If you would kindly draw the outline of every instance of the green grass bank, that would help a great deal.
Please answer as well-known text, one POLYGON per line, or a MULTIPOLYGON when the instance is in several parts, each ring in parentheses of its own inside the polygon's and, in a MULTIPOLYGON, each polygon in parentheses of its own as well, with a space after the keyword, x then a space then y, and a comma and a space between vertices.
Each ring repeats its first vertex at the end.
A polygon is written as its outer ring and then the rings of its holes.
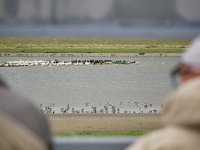
POLYGON ((99 54, 102 53, 114 53, 112 54, 121 53, 137 53, 143 55, 146 53, 182 53, 185 48, 190 44, 190 40, 157 40, 135 39, 90 39, 86 38, 69 39, 71 38, 65 39, 52 39, 54 38, 46 39, 48 38, 43 39, 41 38, 37 39, 9 38, 0 38, 0 54, 7 53, 63 53, 88 53, 86 54, 95 53, 99 54))
POLYGON ((150 132, 144 131, 81 131, 79 132, 62 132, 58 133, 60 132, 53 134, 56 136, 60 137, 64 137, 79 136, 79 137, 81 136, 86 137, 84 136, 89 137, 119 137, 117 136, 122 137, 122 136, 125 137, 135 136, 139 137, 137 136, 142 136, 150 132))

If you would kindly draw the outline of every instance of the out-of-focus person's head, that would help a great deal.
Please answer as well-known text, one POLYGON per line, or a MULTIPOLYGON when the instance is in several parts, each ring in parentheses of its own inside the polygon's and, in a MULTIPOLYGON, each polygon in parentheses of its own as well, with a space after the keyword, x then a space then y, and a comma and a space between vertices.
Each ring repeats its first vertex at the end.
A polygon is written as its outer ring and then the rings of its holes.
POLYGON ((180 84, 184 83, 191 80, 192 79, 197 78, 195 77, 200 77, 200 36, 193 41, 193 42, 186 50, 181 59, 181 62, 180 62, 172 73, 172 76, 179 76, 180 78, 180 84))

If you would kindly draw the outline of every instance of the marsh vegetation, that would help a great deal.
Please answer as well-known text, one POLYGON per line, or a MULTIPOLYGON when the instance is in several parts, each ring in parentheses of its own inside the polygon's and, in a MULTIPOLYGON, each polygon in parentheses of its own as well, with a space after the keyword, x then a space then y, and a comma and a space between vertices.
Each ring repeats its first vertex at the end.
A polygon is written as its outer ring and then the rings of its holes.
POLYGON ((182 53, 185 48, 189 45, 190 41, 188 40, 154 40, 134 39, 91 39, 87 38, 81 39, 80 38, 76 39, 69 39, 71 38, 65 39, 32 39, 10 38, 1 38, 0 41, 0 53, 137 53, 141 55, 143 55, 146 53, 182 53))

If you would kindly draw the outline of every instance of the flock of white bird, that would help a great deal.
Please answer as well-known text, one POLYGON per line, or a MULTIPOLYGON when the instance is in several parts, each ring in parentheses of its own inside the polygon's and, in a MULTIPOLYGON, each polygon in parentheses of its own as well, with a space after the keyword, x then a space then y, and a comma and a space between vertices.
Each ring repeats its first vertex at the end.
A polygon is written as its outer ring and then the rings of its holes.
POLYGON ((10 61, 0 62, 0 67, 11 67, 28 66, 61 66, 78 65, 88 65, 105 64, 139 64, 139 62, 137 61, 128 61, 122 60, 124 61, 118 60, 119 61, 105 60, 78 60, 60 61, 56 59, 54 60, 24 60, 14 61, 10 61))

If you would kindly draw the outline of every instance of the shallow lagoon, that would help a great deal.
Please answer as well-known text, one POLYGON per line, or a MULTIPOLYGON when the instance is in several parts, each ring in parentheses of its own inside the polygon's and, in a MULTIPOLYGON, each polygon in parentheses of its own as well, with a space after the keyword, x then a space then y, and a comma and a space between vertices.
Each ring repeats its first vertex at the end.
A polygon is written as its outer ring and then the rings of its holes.
POLYGON ((102 107, 107 103, 110 103, 123 109, 131 109, 136 107, 134 102, 145 103, 145 102, 153 104, 153 108, 159 109, 164 98, 172 89, 169 78, 169 73, 172 68, 179 59, 179 57, 0 57, 0 61, 9 60, 50 60, 57 59, 61 60, 90 59, 130 60, 138 61, 139 65, 134 64, 126 65, 104 65, 82 66, 76 66, 32 67, 16 67, 0 68, 0 73, 13 89, 20 94, 30 98, 30 100, 38 105, 42 104, 47 105, 55 103, 56 107, 64 107, 68 104, 76 108, 84 108, 93 106, 102 107), (84 105, 89 102, 89 106, 84 105))

